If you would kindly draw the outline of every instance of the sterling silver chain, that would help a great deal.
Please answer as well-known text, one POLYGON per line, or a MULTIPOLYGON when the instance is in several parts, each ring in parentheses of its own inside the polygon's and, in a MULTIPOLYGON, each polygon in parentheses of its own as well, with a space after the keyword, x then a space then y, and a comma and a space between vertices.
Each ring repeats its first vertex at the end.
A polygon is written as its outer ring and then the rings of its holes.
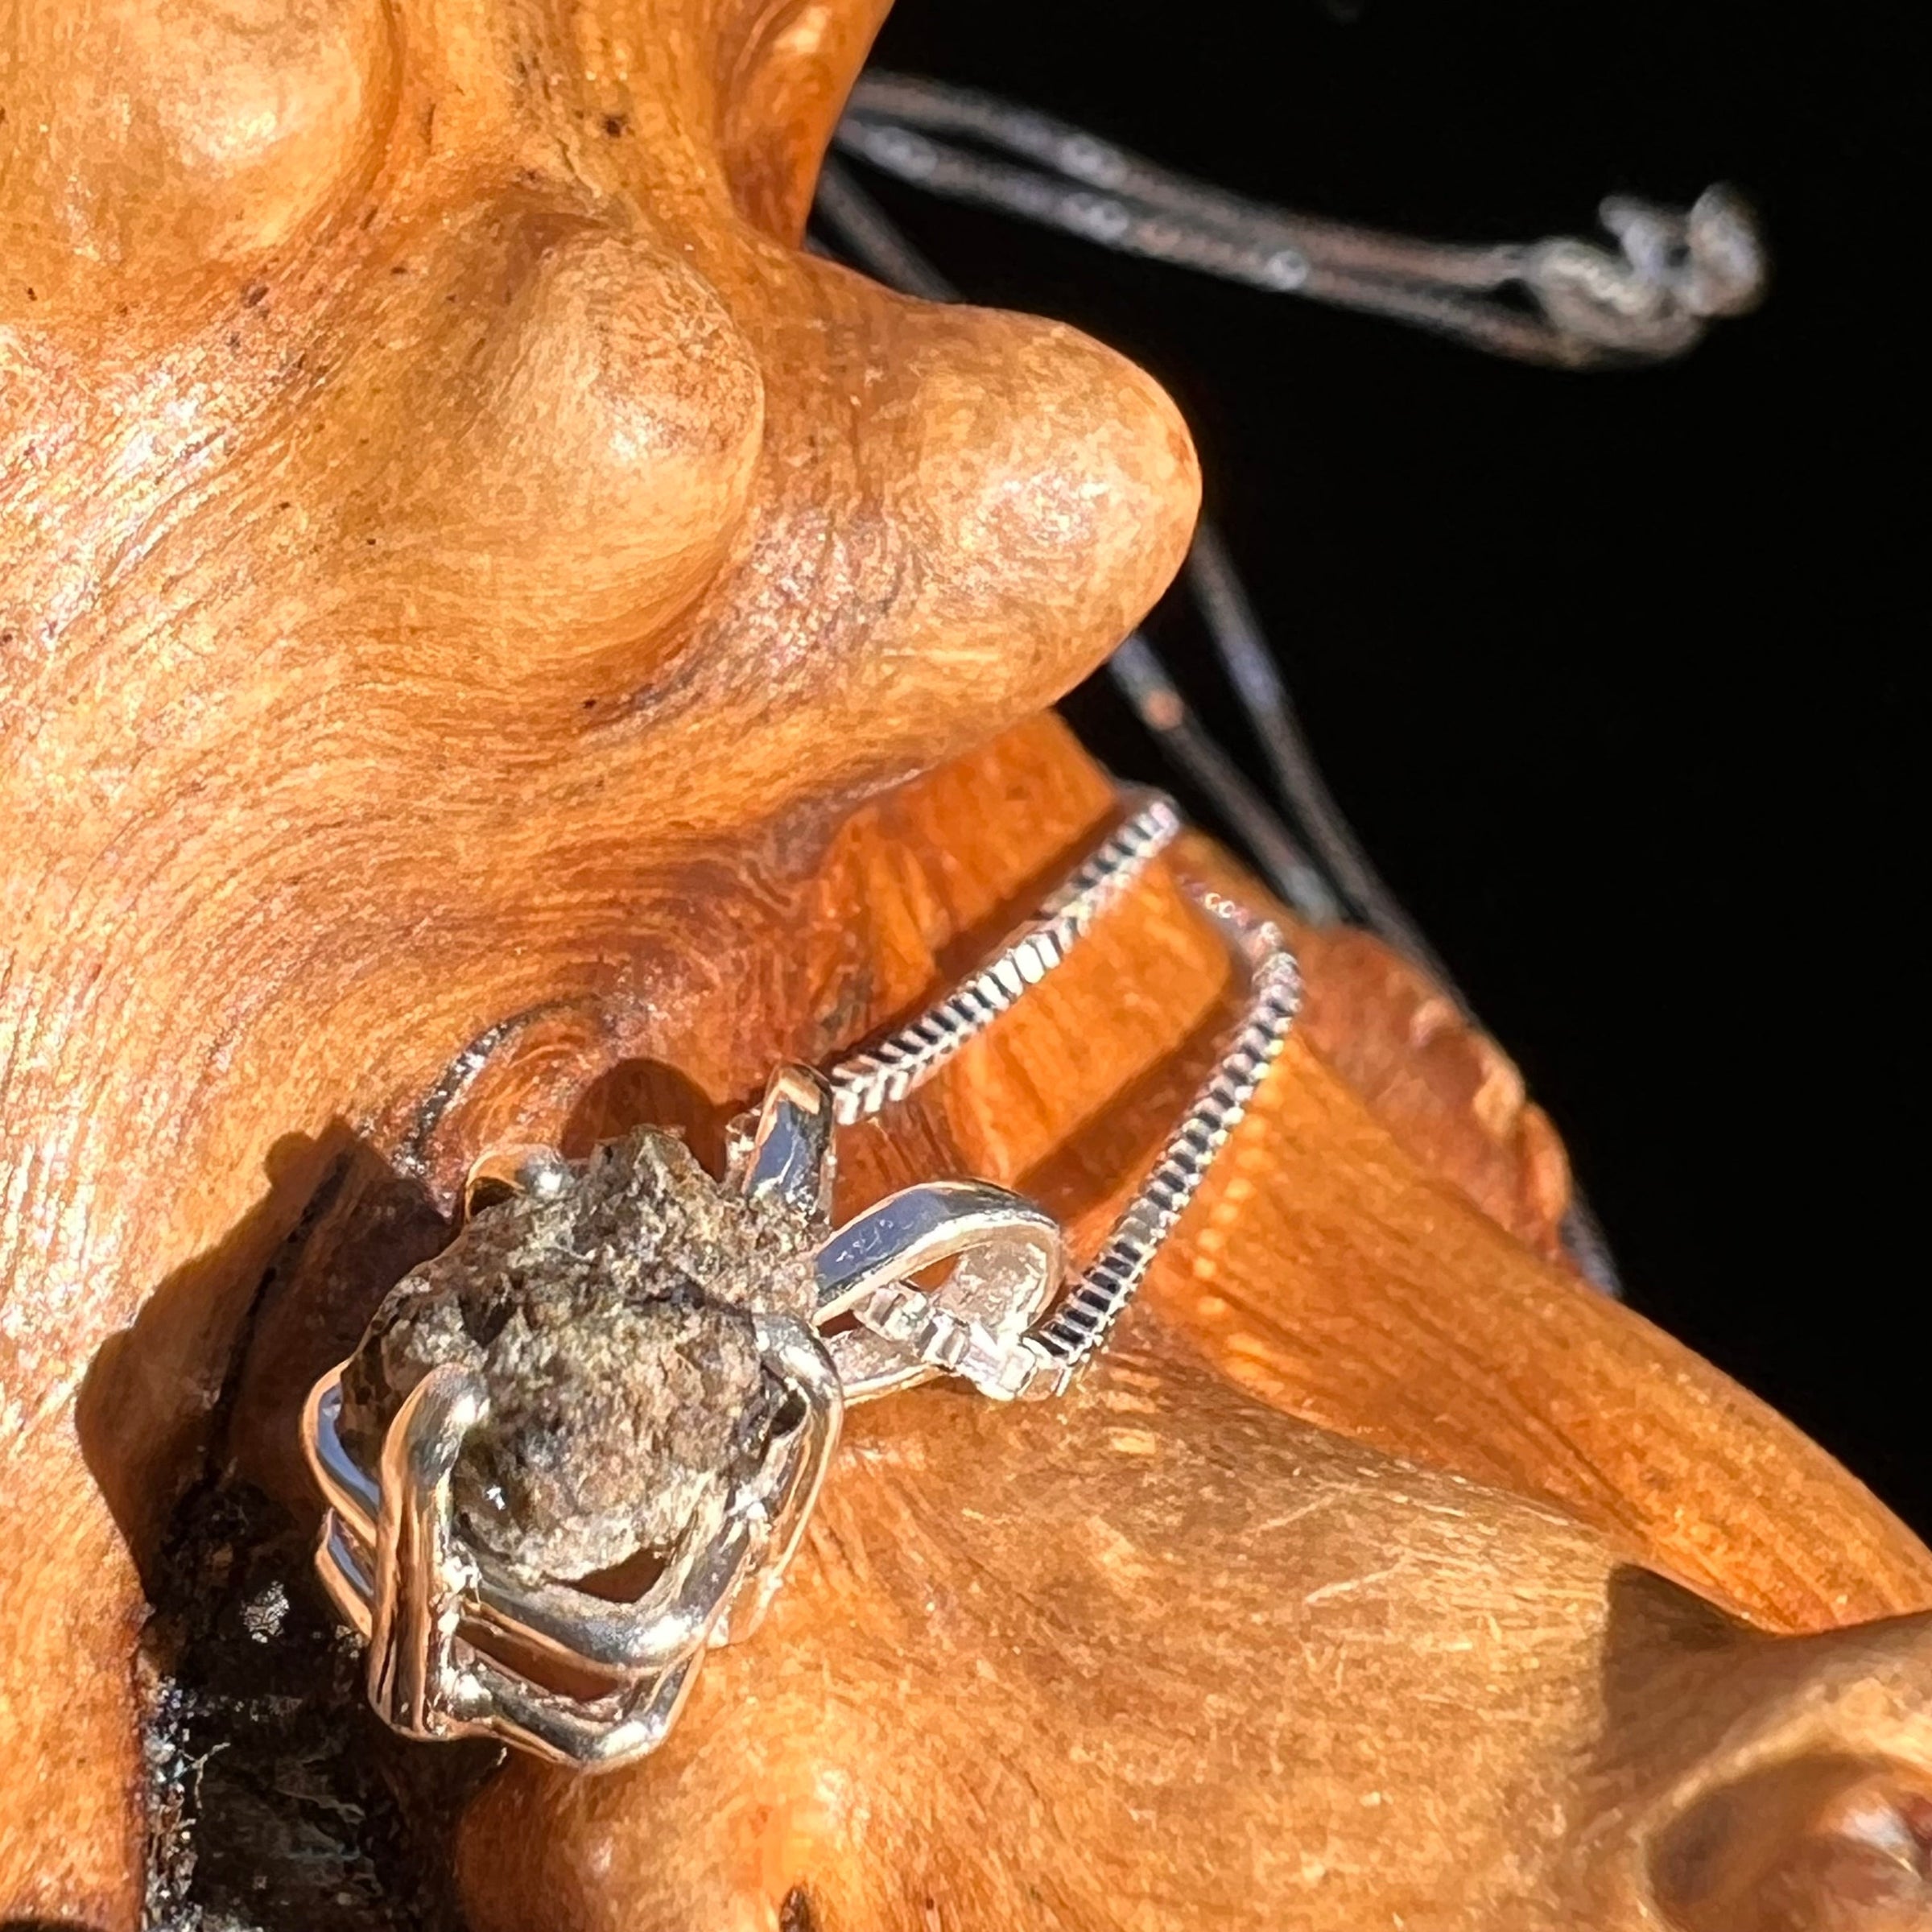
MULTIPOLYGON (((1298 968, 1276 927, 1224 896, 1183 877, 1180 886, 1228 942, 1248 972, 1249 999, 1222 1055, 1094 1258, 1039 1322, 1024 1334, 998 1346, 908 1283, 892 1282, 855 1307, 856 1318, 873 1333, 914 1348, 923 1358, 1001 1397, 1061 1389, 1104 1344, 1285 1044, 1302 1001, 1298 968)), ((1135 810, 982 967, 887 1038, 827 1070, 836 1121, 844 1125, 879 1115, 922 1086, 1064 961, 1100 914, 1128 890, 1179 833, 1183 822, 1172 801, 1159 793, 1143 793, 1135 810)))
MULTIPOLYGON (((486 1364, 452 1355, 421 1375, 386 1423, 374 1468, 357 1462, 343 1430, 345 1361, 317 1381, 304 1407, 301 1441, 326 1507, 316 1568, 332 1603, 366 1644, 365 1678, 372 1706, 393 1728, 416 1738, 488 1736, 563 1765, 596 1769, 631 1761, 658 1748, 675 1721, 705 1651, 755 1629, 800 1542, 849 1408, 947 1373, 998 1402, 1059 1393, 1102 1346, 1284 1046, 1300 1000, 1297 966, 1275 928, 1216 893, 1179 881, 1248 968, 1249 994, 1231 1040, 1091 1264, 1068 1275, 1065 1230, 1046 1209, 988 1180, 915 1182, 835 1227, 831 1211, 836 1129, 884 1113, 904 1100, 1063 964, 1100 915, 1141 877, 1181 828, 1171 801, 1148 795, 987 963, 910 1023, 825 1072, 791 1063, 773 1070, 759 1111, 732 1124, 721 1190, 755 1205, 783 1207, 809 1244, 812 1311, 753 1306, 748 1319, 762 1373, 781 1395, 757 1459, 695 1509, 641 1596, 617 1602, 559 1578, 531 1579, 465 1534, 452 1485, 470 1438, 489 1424, 494 1398, 486 1364)), ((581 1172, 552 1150, 525 1149, 502 1176, 514 1193, 567 1203, 581 1172)))
MULTIPOLYGON (((1760 299, 1767 275, 1764 250, 1748 207, 1732 191, 1715 186, 1685 210, 1612 196, 1598 211, 1614 246, 1561 236, 1522 243, 1459 245, 1382 233, 1261 204, 1173 171, 1054 117, 964 88, 876 70, 861 78, 836 138, 839 151, 919 190, 1035 223, 1103 247, 1407 323, 1503 357, 1571 369, 1611 368, 1682 356, 1715 320, 1745 312, 1760 299)), ((1282 902, 1318 929, 1343 922, 1363 924, 1428 974, 1473 1027, 1481 1022, 1445 964, 1380 875, 1329 790, 1225 544, 1203 521, 1184 573, 1208 637, 1263 754, 1268 772, 1258 785, 1206 728, 1143 632, 1130 634, 1108 663, 1108 673, 1170 764, 1204 795, 1282 902)), ((840 160, 827 159, 815 207, 821 241, 889 284, 931 301, 958 300, 960 291, 914 246, 840 160)), ((1615 1261, 1579 1183, 1575 1183, 1562 1237, 1579 1271, 1609 1295, 1620 1294, 1615 1261)))

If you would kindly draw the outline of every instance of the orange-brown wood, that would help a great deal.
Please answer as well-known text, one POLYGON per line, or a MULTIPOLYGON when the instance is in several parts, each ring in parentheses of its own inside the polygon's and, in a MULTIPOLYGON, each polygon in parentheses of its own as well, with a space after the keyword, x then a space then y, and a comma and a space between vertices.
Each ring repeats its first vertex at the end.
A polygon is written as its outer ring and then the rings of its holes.
POLYGON ((0 1541, 10 1623, 32 1633, 0 1670, 8 1775, 0 1898, 126 1921, 138 1868, 134 1715, 124 1646, 72 1639, 130 1630, 140 1600, 126 1539, 151 1547, 255 1278, 344 1133, 406 1143, 419 1100, 460 1044, 511 1019, 576 1003, 611 1052, 690 1057, 707 1026, 741 1084, 762 1043, 730 1026, 730 991, 790 973, 771 906, 841 795, 926 765, 1041 704, 1114 641, 1175 567, 1195 502, 1194 458, 1170 405, 1137 371, 1062 327, 906 303, 798 250, 801 196, 876 9, 672 3, 623 9, 361 0, 183 6, 62 2, 6 13, 0 233, 0 811, 6 822, 4 1290, 9 1521, 0 1541), (97 1430, 76 1436, 73 1398, 93 1366, 97 1430))
MULTIPOLYGON (((829 1055, 964 964, 1105 821, 1108 789, 1057 724, 1040 720, 961 758, 1072 682, 1133 621, 1175 568, 1195 509, 1194 458, 1170 404, 1137 371, 1055 324, 904 302, 798 249, 815 159, 878 13, 870 4, 320 0, 310 6, 47 2, 0 16, 0 1913, 119 1930, 138 1922, 144 1835, 136 1641, 174 1501, 213 1454, 303 1508, 292 1409, 421 1235, 350 1176, 386 1175, 443 1204, 481 1147, 549 1133, 576 1146, 642 1117, 683 1125, 702 1147, 778 1055, 829 1055)), ((1561 1267, 1562 1151, 1501 1055, 1368 942, 1308 934, 1308 1023, 1107 1368, 1068 1406, 993 1412, 931 1389, 856 1419, 811 1546, 766 1632, 714 1662, 666 1757, 592 1785, 517 1768, 485 1790, 460 1834, 462 1893, 480 1928, 1279 1926, 1742 1925, 1772 1889, 1847 1897, 1930 1765, 1923 1622, 1782 1640, 1932 1604, 1932 1558, 1855 1482, 1775 1416, 1561 1267)), ((852 1199, 914 1173, 971 1170, 1026 1186, 1091 1232, 1173 1117, 1225 1008, 1224 964, 1170 884, 1157 880, 1107 923, 1063 975, 847 1164, 852 1199)))

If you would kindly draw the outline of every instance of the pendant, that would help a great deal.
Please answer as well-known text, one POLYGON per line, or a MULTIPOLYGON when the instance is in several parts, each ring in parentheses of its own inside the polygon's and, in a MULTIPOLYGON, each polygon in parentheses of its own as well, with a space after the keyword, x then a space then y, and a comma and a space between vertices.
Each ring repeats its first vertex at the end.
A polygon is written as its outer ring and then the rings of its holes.
POLYGON ((394 1729, 422 1739, 481 1735, 580 1769, 617 1766, 654 1750, 673 1724, 705 1651, 755 1630, 799 1544, 849 1406, 950 1373, 1001 1401, 1034 1390, 1053 1366, 1026 1333, 1059 1290, 1066 1262, 1063 1231, 1040 1208, 991 1183, 941 1180, 904 1188, 839 1228, 832 1225, 835 1096, 819 1073, 788 1065, 773 1075, 758 1113, 733 1124, 723 1181, 708 1176, 679 1141, 650 1128, 573 1163, 543 1148, 496 1156, 472 1172, 463 1232, 390 1293, 353 1356, 316 1383, 303 1414, 303 1447, 327 1507, 317 1568, 338 1612, 366 1640, 369 1701, 394 1729), (945 1263, 951 1271, 934 1286, 910 1284, 945 1263))

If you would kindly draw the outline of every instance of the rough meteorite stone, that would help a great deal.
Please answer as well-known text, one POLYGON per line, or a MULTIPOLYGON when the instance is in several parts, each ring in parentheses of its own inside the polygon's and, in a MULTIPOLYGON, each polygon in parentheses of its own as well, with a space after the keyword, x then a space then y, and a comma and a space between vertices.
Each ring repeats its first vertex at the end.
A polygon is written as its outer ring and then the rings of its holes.
POLYGON ((365 1468, 374 1470, 384 1433, 404 1397, 433 1366, 454 1361, 481 1373, 490 1396, 489 1419, 471 1435, 452 1483, 460 1533, 526 1579, 579 1578, 668 1547, 700 1505, 757 1468, 782 1393, 761 1368, 751 1319, 755 1311, 810 1315, 814 1301, 811 1228, 795 1212, 725 1192, 674 1137, 649 1129, 597 1150, 555 1199, 519 1196, 477 1212, 448 1249, 406 1276, 378 1309, 343 1377, 344 1443, 365 1468))

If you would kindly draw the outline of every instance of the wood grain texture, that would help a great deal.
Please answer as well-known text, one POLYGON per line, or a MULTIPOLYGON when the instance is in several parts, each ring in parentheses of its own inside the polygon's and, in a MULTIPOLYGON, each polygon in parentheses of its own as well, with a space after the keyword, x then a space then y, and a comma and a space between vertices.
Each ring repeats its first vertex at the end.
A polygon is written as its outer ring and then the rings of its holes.
MULTIPOLYGON (((135 1571, 101 1492, 142 1554, 186 1471, 253 1282, 344 1134, 408 1146, 420 1100, 464 1042, 575 1010, 615 1057, 693 1052, 696 1003, 786 971, 770 910, 843 796, 928 764, 1038 706, 1111 646, 1178 563, 1196 498, 1192 451, 1170 404, 1127 364, 1053 324, 908 303, 795 247, 811 170, 877 9, 683 4, 601 8, 372 0, 173 6, 63 2, 0 15, 0 813, 23 828, 5 857, 0 1088, 9 1144, 0 1232, 10 1514, 0 1542, 10 1618, 37 1630, 0 1668, 6 1755, 32 1803, 5 1806, 0 1897, 126 1920, 138 1827, 131 1688, 125 1670, 63 1667, 72 1624, 123 1633, 138 1613, 135 1571), (76 1435, 75 1397, 91 1372, 93 1429, 76 1435)), ((730 1044, 732 1080, 749 1080, 758 1027, 730 1044)))
MULTIPOLYGON (((1108 788, 1056 724, 1021 720, 1087 670, 1159 592, 1185 546, 1197 485, 1185 430, 1146 377, 1063 327, 902 300, 797 248, 817 155, 878 14, 873 4, 431 0, 21 3, 0 19, 0 1913, 121 1931, 139 1920, 143 1832, 135 1642, 170 1509, 209 1450, 302 1508, 292 1411, 491 1143, 553 1134, 576 1148, 642 1117, 684 1127, 703 1149, 778 1056, 827 1057, 966 964, 1104 822, 1108 788)), ((484 1794, 460 1837, 464 1893, 477 1928, 983 1926, 1439 1925, 1743 1923, 1775 1885, 1840 1899, 1893 1824, 1912 1839, 1928 1681, 1922 1621, 1816 1633, 1932 1604, 1932 1558, 1856 1484, 1761 1406, 1551 1263, 1562 1154, 1501 1057, 1365 942, 1311 934, 1309 1025, 1104 1375, 1067 1407, 993 1413, 934 1390, 855 1426, 811 1547, 767 1632, 714 1665, 670 1755, 591 1786, 514 1770, 484 1794)), ((1092 1232, 1174 1115, 1224 1009, 1224 962, 1165 877, 1109 919, 1064 976, 847 1162, 851 1199, 936 1170, 1012 1180, 1092 1232)))
MULTIPOLYGON (((1392 1033, 1302 1039, 1150 1283, 1124 1344, 1068 1406, 993 1410, 937 1389, 855 1416, 810 1544, 766 1631, 709 1662, 687 1721, 663 1754, 635 1771, 588 1782, 513 1765, 479 1800, 459 1839, 465 1900, 477 1927, 770 1927, 800 1897, 821 1927, 1298 1926, 1350 1929, 1396 1910, 1421 1926, 1699 1926, 1711 1871, 1743 1897, 1814 1880, 1827 1900, 1880 1855, 1845 1822, 1909 1819, 1926 1753, 1927 1619, 1833 1628, 1932 1605, 1932 1564, 1913 1538, 1798 1433, 1649 1326, 1546 1264, 1406 1146, 1455 1143, 1455 1112, 1377 1114, 1332 1063, 1392 1033)), ((840 1206, 935 1170, 985 1173, 1028 1188, 1091 1235, 1160 1137, 1212 1050, 1230 992, 1217 947, 1163 877, 1108 919, 1058 977, 891 1124, 852 1137, 840 1206)), ((807 990, 774 1051, 819 1056, 904 1011, 996 933, 1113 810, 1108 788, 1055 723, 1042 720, 851 818, 795 902, 792 947, 807 990)), ((310 1376, 344 1352, 398 1262, 345 1265, 368 1217, 350 1213, 305 1244, 257 1325, 229 1454, 299 1507, 305 1493, 288 1419, 310 1376)), ((576 1145, 638 1117, 676 1120, 706 1148, 741 1091, 559 1053, 557 1035, 493 1062, 470 1096, 497 1133, 550 1133, 576 1145)), ((1503 1191, 1524 1152, 1493 1113, 1460 1116, 1463 1178, 1485 1148, 1503 1191)), ((1335 953, 1312 1009, 1355 1010, 1339 970, 1335 953)), ((1225 865, 1198 843, 1179 862, 1225 865)))
POLYGON ((1369 1454, 1229 1392, 1143 1319, 1105 1369, 1064 1410, 1010 1420, 951 1398, 860 1418, 810 1542, 807 1573, 752 1647, 715 1659, 666 1753, 636 1772, 591 1781, 518 1765, 488 1788, 461 1841, 466 1895, 478 1931, 664 1932, 685 1925, 763 1932, 800 1899, 824 1932, 924 1932, 931 1926, 1346 1931, 1385 1924, 1484 1932, 1633 1932, 1696 1922, 1660 1913, 1656 1866, 1707 1805, 1717 1852, 1747 1868, 1789 1849, 1749 1811, 1727 1821, 1715 1798, 1764 1763, 1811 1767, 1818 1808, 1861 1778, 1897 1814, 1899 1761, 1925 1765, 1932 1630, 1923 1618, 1775 1645, 1747 1637, 1554 1512, 1369 1454))

